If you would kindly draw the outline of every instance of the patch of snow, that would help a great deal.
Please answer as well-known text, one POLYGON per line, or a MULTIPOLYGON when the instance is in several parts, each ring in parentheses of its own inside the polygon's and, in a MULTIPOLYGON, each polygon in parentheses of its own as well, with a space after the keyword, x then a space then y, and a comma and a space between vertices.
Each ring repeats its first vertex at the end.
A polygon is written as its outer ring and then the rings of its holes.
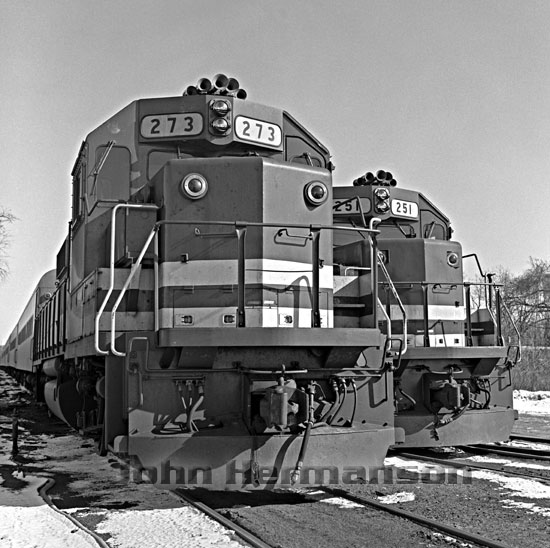
POLYGON ((485 463, 492 464, 499 464, 505 466, 519 468, 531 469, 538 470, 548 470, 548 466, 536 464, 525 462, 513 461, 509 459, 493 457, 478 455, 466 457, 465 461, 466 460, 473 462, 485 463))
POLYGON ((542 483, 534 479, 528 479, 499 475, 498 472, 493 472, 474 470, 472 476, 478 479, 484 479, 489 481, 498 483, 502 489, 505 489, 517 496, 527 498, 550 499, 550 486, 542 483))
POLYGON ((96 530, 97 533, 106 533, 112 536, 108 543, 114 548, 143 546, 149 548, 242 548, 243 544, 235 539, 235 535, 216 522, 192 507, 177 508, 156 510, 127 510, 111 512, 99 525, 96 530))
POLYGON ((338 497, 331 497, 329 498, 322 499, 318 502, 335 505, 342 509, 357 508, 364 508, 364 505, 358 503, 344 498, 338 497))
MULTIPOLYGON (((451 483, 456 484, 464 483, 470 476, 470 471, 454 467, 407 458, 405 459, 398 457, 387 457, 384 461, 385 468, 393 470, 391 475, 384 473, 381 481, 385 483, 402 483, 399 479, 404 477, 402 473, 411 474, 416 474, 418 483, 451 483)), ((411 478, 407 476, 406 482, 410 484, 411 478)))
POLYGON ((44 478, 26 475, 24 479, 18 475, 19 480, 24 481, 27 485, 17 490, 1 488, 0 495, 0 545, 4 548, 98 548, 95 539, 79 528, 66 517, 57 512, 45 503, 38 493, 38 488, 44 484, 44 478))
MULTIPOLYGON (((171 493, 142 482, 141 474, 136 474, 138 482, 115 459, 97 456, 93 442, 76 435, 54 437, 46 434, 32 435, 27 430, 20 428, 19 440, 20 456, 30 459, 22 466, 27 474, 13 473, 20 482, 18 490, 5 488, 6 482, 0 479, 0 547, 8 548, 98 548, 95 539, 79 528, 63 513, 80 520, 89 517, 98 523, 94 531, 110 535, 109 545, 118 548, 166 548, 176 547, 191 548, 236 548, 244 545, 233 533, 194 508, 187 505, 171 493), (101 507, 73 508, 60 513, 48 506, 36 490, 48 479, 62 474, 67 476, 69 493, 73 491, 75 496, 99 500, 99 504, 129 504, 134 506, 123 510, 107 510, 101 507), (23 445, 32 446, 35 450, 22 450, 23 445)), ((0 370, 0 407, 11 405, 25 392, 4 371, 0 370)), ((3 417, 0 432, 0 465, 16 469, 17 463, 10 459, 11 447, 11 418, 3 417)))
POLYGON ((509 499, 506 499, 502 501, 504 503, 504 507, 511 508, 517 508, 526 509, 532 512, 536 513, 541 514, 546 517, 550 517, 550 509, 538 506, 534 503, 530 503, 521 501, 517 501, 509 499))
POLYGON ((550 444, 546 443, 526 442, 518 440, 512 440, 509 444, 510 446, 515 447, 527 448, 531 449, 547 451, 550 449, 550 444))
POLYGON ((390 495, 380 496, 379 495, 378 499, 381 503, 388 504, 392 504, 404 502, 410 502, 415 500, 415 495, 411 492, 399 492, 390 495))
POLYGON ((471 548, 472 544, 466 542, 462 542, 461 540, 436 532, 432 532, 432 537, 444 540, 447 544, 457 546, 464 548, 471 548))
POLYGON ((398 457, 387 457, 384 461, 384 465, 387 467, 394 467, 406 470, 412 472, 420 473, 441 472, 451 469, 456 470, 451 467, 444 467, 441 465, 407 458, 405 459, 398 457))
MULTIPOLYGON (((550 486, 541 483, 535 480, 501 476, 496 472, 476 471, 471 471, 474 478, 487 480, 500 485, 500 489, 507 490, 507 495, 527 499, 541 499, 550 500, 550 486)), ((518 501, 511 499, 504 499, 503 501, 507 507, 513 507, 522 508, 535 513, 541 514, 545 516, 550 516, 550 509, 542 507, 530 502, 522 501, 518 501)))
POLYGON ((550 391, 534 391, 534 392, 523 390, 514 390, 514 408, 521 413, 532 414, 550 414, 550 391))

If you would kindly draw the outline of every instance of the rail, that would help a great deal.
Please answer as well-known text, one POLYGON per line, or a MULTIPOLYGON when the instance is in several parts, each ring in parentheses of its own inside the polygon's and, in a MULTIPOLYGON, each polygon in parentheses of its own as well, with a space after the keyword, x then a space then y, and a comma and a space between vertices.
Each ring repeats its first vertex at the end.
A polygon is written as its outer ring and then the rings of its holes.
POLYGON ((485 309, 487 310, 496 328, 497 328, 497 319, 494 314, 492 310, 493 307, 492 302, 492 290, 498 286, 493 281, 494 274, 484 272, 481 266, 480 261, 476 253, 471 253, 469 254, 463 255, 462 260, 472 257, 474 258, 478 269, 478 271, 483 280, 485 309))
POLYGON ((343 498, 356 503, 371 507, 386 513, 392 514, 416 523, 434 530, 441 531, 457 539, 461 539, 475 543, 479 546, 490 548, 512 548, 511 546, 491 539, 478 534, 432 518, 427 517, 418 513, 403 509, 396 505, 390 505, 359 495, 353 494, 345 489, 322 486, 321 490, 333 496, 343 498))
MULTIPOLYGON (((502 322, 501 311, 504 310, 517 337, 518 355, 515 364, 521 360, 521 337, 513 318, 501 295, 500 288, 503 286, 492 281, 478 282, 452 282, 430 281, 415 281, 380 282, 380 284, 389 288, 393 285, 392 293, 402 287, 409 289, 413 286, 421 286, 423 295, 422 301, 423 343, 424 347, 430 347, 429 332, 430 328, 429 305, 429 290, 448 288, 449 291, 462 286, 465 306, 465 324, 466 346, 474 346, 472 323, 472 293, 471 288, 475 286, 484 288, 485 295, 494 291, 495 299, 490 299, 494 311, 489 308, 478 307, 475 311, 487 310, 494 327, 495 341, 495 346, 505 346, 502 330, 502 322)), ((388 298, 387 307, 389 316, 391 317, 388 298)))
MULTIPOLYGON (((108 355, 110 351, 101 349, 99 339, 100 330, 99 329, 101 317, 114 290, 115 280, 115 258, 116 236, 116 216, 119 210, 126 209, 157 210, 158 206, 151 204, 130 204, 125 203, 119 204, 112 208, 111 217, 110 253, 110 265, 109 269, 110 275, 109 284, 109 288, 105 297, 95 318, 94 340, 94 344, 96 352, 102 355, 108 355)), ((146 251, 151 241, 148 242, 139 257, 140 264, 146 251)))
POLYGON ((510 310, 506 304, 504 300, 502 300, 500 295, 500 291, 497 290, 498 300, 499 304, 501 304, 505 311, 509 319, 510 323, 514 330, 516 334, 518 343, 517 344, 517 355, 512 365, 516 365, 521 362, 522 356, 522 352, 521 335, 517 326, 514 320, 510 310))
MULTIPOLYGON (((319 257, 320 237, 322 231, 337 230, 360 233, 366 233, 370 236, 380 232, 373 227, 380 221, 376 218, 372 218, 368 228, 325 225, 248 222, 160 220, 152 228, 140 253, 133 265, 127 278, 114 304, 110 314, 110 352, 118 357, 123 357, 127 354, 116 349, 116 312, 136 273, 139 269, 149 246, 152 242, 154 246, 154 303, 155 331, 159 330, 159 232, 162 227, 170 225, 192 226, 203 225, 232 227, 238 242, 237 261, 237 328, 246 327, 245 298, 246 247, 245 246, 247 230, 251 228, 278 228, 280 236, 284 230, 295 229, 310 230, 306 238, 312 242, 311 262, 312 266, 312 327, 321 327, 321 320, 319 306, 319 271, 322 266, 319 257)), ((140 204, 118 204, 112 211, 111 234, 110 287, 95 319, 95 350, 102 355, 110 353, 99 347, 99 329, 100 319, 114 290, 115 236, 116 213, 119 208, 148 208, 140 204)), ((371 287, 374 302, 377 302, 378 288, 376 276, 372 276, 371 287)), ((377 257, 376 239, 369 238, 373 256, 377 257)), ((374 325, 376 325, 376 307, 374 307, 374 325)), ((195 234, 206 236, 197 229, 195 234)), ((149 206, 150 209, 157 209, 157 206, 149 206)))
MULTIPOLYGON (((403 326, 403 334, 402 341, 399 352, 399 359, 407 351, 407 315, 406 310, 394 284, 384 263, 382 255, 378 253, 377 258, 378 265, 386 278, 386 282, 399 306, 403 319, 402 318, 403 326)), ((392 340, 391 331, 391 316, 389 308, 389 297, 388 299, 388 312, 386 313, 388 329, 388 338, 392 340)), ((382 303, 380 303, 381 307, 382 303)))
MULTIPOLYGON (((410 450, 397 450, 396 452, 400 457, 428 462, 441 465, 448 468, 449 466, 458 470, 462 469, 467 471, 476 470, 481 470, 495 472, 499 474, 511 477, 528 479, 532 480, 536 480, 542 483, 550 484, 550 478, 531 472, 524 472, 513 470, 506 470, 503 466, 490 462, 483 464, 479 462, 474 462, 468 459, 468 455, 459 460, 455 457, 450 458, 439 458, 422 454, 422 450, 416 451, 412 449, 410 450)), ((465 446, 461 451, 469 452, 469 446, 465 446)))

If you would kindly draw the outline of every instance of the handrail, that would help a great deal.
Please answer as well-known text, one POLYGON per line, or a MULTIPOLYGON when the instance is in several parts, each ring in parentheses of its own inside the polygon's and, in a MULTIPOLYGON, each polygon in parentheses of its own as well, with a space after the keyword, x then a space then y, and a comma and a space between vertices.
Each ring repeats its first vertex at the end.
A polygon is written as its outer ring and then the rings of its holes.
POLYGON ((114 278, 115 274, 115 255, 116 233, 116 215, 120 209, 137 209, 156 210, 160 208, 153 204, 131 204, 125 203, 116 205, 111 212, 111 227, 110 250, 110 275, 109 288, 105 297, 95 318, 94 346, 97 353, 104 355, 108 355, 109 351, 101 349, 99 343, 99 329, 100 319, 106 307, 107 303, 113 292, 115 282, 114 278))
MULTIPOLYGON (((392 286, 393 283, 395 291, 397 291, 397 287, 418 285, 423 288, 424 296, 423 304, 424 308, 424 324, 429 323, 427 316, 427 293, 430 286, 446 285, 458 287, 462 286, 465 290, 464 295, 465 299, 466 317, 466 346, 473 346, 471 319, 471 296, 470 287, 474 286, 495 288, 497 297, 494 304, 497 309, 496 313, 490 308, 483 308, 488 313, 495 328, 495 346, 504 346, 501 334, 501 322, 497 312, 503 307, 506 312, 518 339, 519 356, 518 363, 521 359, 521 336, 509 309, 504 301, 500 296, 500 289, 504 284, 491 282, 473 282, 467 281, 461 282, 407 281, 401 281, 391 283, 382 281, 378 284, 392 286)), ((429 346, 428 332, 424 332, 424 339, 425 346, 429 346)), ((479 306, 476 310, 482 310, 479 306)))
POLYGON ((474 257, 480 274, 484 281, 483 283, 479 283, 474 285, 484 286, 484 290, 485 306, 489 313, 493 322, 495 329, 498 330, 497 319, 492 311, 492 287, 502 287, 502 284, 495 284, 491 281, 494 274, 483 272, 479 259, 476 253, 471 253, 462 256, 462 260, 466 259, 464 258, 474 257))
POLYGON ((480 274, 484 279, 486 278, 486 274, 483 271, 478 257, 476 253, 471 253, 469 254, 463 255, 462 257, 463 261, 465 258, 474 257, 480 274))
MULTIPOLYGON (((373 297, 373 316, 372 320, 374 326, 377 326, 377 313, 378 305, 377 307, 378 299, 378 268, 374 267, 371 272, 371 293, 373 297)), ((370 263, 371 267, 377 264, 378 260, 377 239, 372 237, 372 233, 370 231, 367 235, 369 244, 370 258, 370 263)), ((381 219, 377 217, 373 217, 369 223, 369 228, 371 231, 375 229, 375 226, 381 222, 381 219)))
MULTIPOLYGON (((206 225, 221 226, 244 227, 284 228, 289 228, 306 229, 337 230, 361 233, 364 232, 375 234, 379 234, 380 230, 370 227, 353 227, 334 225, 303 224, 289 223, 277 223, 271 222, 267 223, 243 221, 216 221, 194 220, 166 220, 157 221, 155 224, 159 226, 168 225, 206 225)), ((374 217, 369 224, 373 225, 372 221, 378 221, 374 217)))
POLYGON ((521 335, 517 326, 509 309, 504 300, 505 299, 500 299, 500 303, 503 307, 507 314, 512 326, 516 333, 518 342, 518 356, 516 361, 514 365, 520 363, 522 358, 522 354, 521 335))
MULTIPOLYGON (((461 286, 466 289, 464 298, 466 309, 466 322, 471 317, 471 313, 467 310, 470 308, 471 310, 470 293, 469 288, 472 286, 486 287, 490 286, 491 287, 498 288, 503 287, 503 284, 499 284, 491 282, 434 282, 430 282, 426 281, 422 282, 416 281, 406 281, 402 280, 398 282, 394 282, 395 287, 404 286, 419 285, 426 289, 430 286, 443 285, 452 285, 457 287, 461 286)), ((493 311, 489 308, 482 309, 487 311, 496 330, 497 326, 497 320, 493 311)), ((387 282, 380 282, 381 284, 385 284, 387 282)), ((477 310, 480 310, 479 306, 477 310)))
MULTIPOLYGON (((376 219, 372 219, 369 228, 355 227, 344 227, 328 225, 246 222, 181 220, 164 220, 158 221, 154 224, 138 257, 132 267, 129 275, 111 311, 111 337, 110 344, 111 352, 117 356, 124 357, 126 354, 117 350, 115 346, 116 324, 116 312, 132 280, 140 266, 147 249, 154 237, 155 299, 155 330, 158 330, 158 302, 157 298, 158 286, 158 235, 161 227, 165 225, 202 225, 231 226, 245 234, 248 227, 279 228, 291 228, 308 229, 312 235, 313 246, 312 253, 312 283, 318 287, 313 289, 313 293, 318 294, 319 279, 318 238, 321 230, 341 230, 361 233, 366 231, 369 235, 380 233, 373 226, 376 219)), ((109 290, 96 317, 95 330, 96 352, 103 354, 109 353, 99 348, 99 320, 114 289, 114 245, 115 241, 114 228, 116 210, 121 207, 145 207, 141 204, 120 204, 114 208, 112 215, 111 248, 111 281, 109 290)), ((312 327, 320 327, 320 320, 318 298, 317 294, 317 299, 313 298, 312 309, 312 327)), ((239 287, 244 284, 244 248, 243 246, 238 258, 239 264, 239 287)), ((242 320, 239 316, 239 327, 245 327, 244 310, 244 286, 239 292, 239 311, 242 303, 242 320)), ((240 237, 244 247, 244 235, 240 237)), ((157 206, 150 206, 151 209, 158 209, 157 206)), ((378 295, 376 290, 373 295, 378 295)))
POLYGON ((141 263, 153 238, 157 235, 158 230, 155 225, 147 238, 144 246, 135 262, 132 266, 130 273, 118 297, 113 306, 111 313, 111 337, 110 342, 111 352, 115 355, 123 358, 126 354, 117 351, 115 345, 115 338, 116 332, 115 328, 116 322, 116 312, 135 274, 141 267, 141 263))
MULTIPOLYGON (((380 254, 378 254, 377 261, 378 261, 378 265, 382 271, 393 294, 397 302, 402 314, 403 318, 403 345, 401 349, 401 354, 405 353, 407 349, 407 316, 405 308, 398 294, 394 284, 384 263, 380 254)), ((388 326, 391 326, 391 319, 385 314, 388 319, 388 326)), ((390 332, 391 327, 388 328, 388 333, 392 333, 390 332)))
POLYGON ((456 281, 449 282, 435 281, 422 281, 414 280, 409 281, 401 280, 393 282, 395 286, 406 285, 421 285, 425 284, 430 285, 449 285, 458 286, 473 285, 484 286, 503 287, 504 284, 491 283, 485 282, 474 282, 466 281, 462 282, 456 281))
POLYGON ((390 317, 386 311, 382 303, 378 297, 377 300, 377 304, 379 305, 380 309, 385 317, 387 324, 387 338, 385 339, 389 340, 392 338, 391 321, 390 317))

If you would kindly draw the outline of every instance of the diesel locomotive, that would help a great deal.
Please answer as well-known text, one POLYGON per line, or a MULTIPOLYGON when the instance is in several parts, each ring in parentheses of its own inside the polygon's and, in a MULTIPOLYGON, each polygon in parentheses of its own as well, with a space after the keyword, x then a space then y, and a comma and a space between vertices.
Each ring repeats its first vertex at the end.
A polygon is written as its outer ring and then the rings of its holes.
MULTIPOLYGON (((517 415, 513 408, 511 370, 521 359, 521 343, 517 330, 511 343, 506 343, 502 331, 502 316, 507 310, 502 300, 500 288, 491 275, 483 272, 476 254, 463 255, 460 243, 452 240, 452 229, 448 218, 421 193, 399 188, 391 173, 381 170, 375 174, 369 172, 355 180, 353 187, 334 187, 334 223, 341 226, 366 226, 376 217, 379 266, 379 304, 387 321, 380 328, 399 351, 394 353, 394 382, 395 426, 405 432, 405 441, 399 447, 441 447, 507 440, 517 415), (463 260, 474 260, 479 268, 479 282, 469 282, 464 279, 463 260)), ((335 320, 340 315, 351 328, 367 324, 372 311, 365 302, 367 281, 373 274, 368 238, 358 233, 335 231, 333 262, 348 275, 347 285, 335 296, 334 307, 335 320)))
POLYGON ((333 223, 332 166, 328 149, 286 111, 250 102, 236 80, 220 74, 187 88, 181 96, 135 100, 91 132, 83 142, 72 171, 72 214, 68 234, 57 256, 57 268, 42 279, 23 318, 5 345, 3 363, 23 372, 55 415, 85 434, 96 434, 101 449, 129 455, 159 483, 198 485, 209 488, 270 488, 274 486, 364 481, 369 469, 381 466, 389 446, 403 441, 402 430, 394 428, 393 355, 377 314, 378 284, 373 276, 369 292, 370 322, 350 327, 334 313, 334 290, 344 283, 345 275, 333 267, 336 232, 354 234, 368 242, 365 252, 377 261, 375 222, 364 226, 338 226, 333 223))
POLYGON ((447 446, 507 439, 514 421, 510 370, 519 359, 520 346, 506 344, 501 331, 502 302, 498 285, 485 273, 477 286, 464 281, 461 245, 453 240, 449 219, 419 192, 400 189, 389 172, 367 173, 349 186, 334 186, 329 150, 287 111, 250 102, 236 80, 220 74, 187 87, 181 96, 135 100, 91 132, 82 144, 72 171, 72 218, 54 270, 43 275, 22 316, 2 350, 2 361, 45 402, 52 413, 84 434, 97 436, 99 449, 129 456, 157 483, 229 489, 364 482, 381 465, 389 447, 447 446), (481 302, 472 307, 472 297, 482 295, 481 302))

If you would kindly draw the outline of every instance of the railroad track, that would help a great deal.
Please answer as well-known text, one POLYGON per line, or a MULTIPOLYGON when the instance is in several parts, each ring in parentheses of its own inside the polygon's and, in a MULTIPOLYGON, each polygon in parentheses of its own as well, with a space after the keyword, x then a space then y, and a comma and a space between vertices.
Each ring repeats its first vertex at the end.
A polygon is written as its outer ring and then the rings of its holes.
POLYGON ((406 519, 435 531, 444 533, 458 540, 464 540, 485 548, 512 548, 511 546, 477 534, 466 531, 453 526, 441 521, 431 519, 416 513, 405 510, 395 506, 386 504, 364 497, 353 495, 340 489, 324 488, 322 489, 328 493, 342 497, 354 502, 370 506, 384 512, 406 519))
POLYGON ((462 449, 468 452, 472 452, 484 454, 495 454, 531 460, 535 460, 550 461, 550 450, 546 450, 522 447, 500 444, 480 444, 462 447, 462 449))
POLYGON ((239 538, 247 543, 254 548, 274 548, 274 546, 265 542, 258 536, 252 532, 242 527, 235 522, 224 516, 217 510, 194 497, 191 490, 177 489, 173 492, 184 501, 193 506, 235 533, 239 538))
POLYGON ((522 441, 533 443, 538 443, 550 445, 550 439, 538 436, 534 436, 518 434, 511 434, 510 437, 511 440, 522 441))
POLYGON ((51 509, 53 511, 82 531, 85 536, 89 537, 91 544, 95 544, 100 548, 110 548, 108 544, 97 534, 88 528, 80 521, 66 512, 58 508, 52 501, 47 491, 56 483, 53 479, 49 477, 38 490, 39 494, 44 501, 51 509))
MULTIPOLYGON (((322 487, 318 489, 302 490, 303 503, 322 502, 323 498, 329 497, 352 503, 356 507, 404 519, 431 532, 441 536, 441 546, 447 546, 455 542, 458 546, 465 541, 469 543, 468 546, 484 548, 512 548, 512 546, 475 533, 466 531, 444 522, 432 519, 398 507, 382 503, 365 496, 354 495, 343 489, 326 487, 322 487)), ((179 489, 174 492, 186 502, 194 506, 229 529, 233 530, 238 537, 254 548, 286 548, 286 544, 271 539, 268 543, 261 537, 261 533, 245 529, 213 507, 213 505, 202 502, 195 497, 192 490, 179 489)), ((312 539, 316 546, 328 546, 326 538, 321 537, 316 541, 312 539)), ((297 525, 293 521, 281 523, 281 527, 286 529, 297 525)), ((365 524, 369 519, 360 518, 365 514, 358 514, 358 523, 365 524)), ((311 533, 313 527, 307 523, 300 524, 311 533)), ((374 546, 386 546, 386 544, 372 544, 365 539, 365 545, 374 546)), ((335 527, 339 516, 334 515, 335 527)), ((391 537, 391 530, 387 530, 387 535, 391 537)), ((401 528, 402 524, 396 524, 396 528, 401 528)), ((291 496, 295 497, 297 492, 292 492, 291 496)), ((224 504, 228 503, 230 499, 226 499, 224 504)))
MULTIPOLYGON (((440 465, 444 467, 451 467, 457 469, 470 471, 473 470, 479 470, 499 473, 507 476, 539 481, 550 486, 550 474, 545 476, 536 473, 532 470, 522 471, 507 469, 505 465, 501 465, 494 463, 489 463, 485 464, 466 460, 467 457, 440 458, 418 452, 402 452, 400 450, 397 454, 402 457, 440 465)), ((513 467, 514 463, 510 461, 509 466, 513 467)), ((488 454, 492 452, 490 451, 482 454, 488 454)))

